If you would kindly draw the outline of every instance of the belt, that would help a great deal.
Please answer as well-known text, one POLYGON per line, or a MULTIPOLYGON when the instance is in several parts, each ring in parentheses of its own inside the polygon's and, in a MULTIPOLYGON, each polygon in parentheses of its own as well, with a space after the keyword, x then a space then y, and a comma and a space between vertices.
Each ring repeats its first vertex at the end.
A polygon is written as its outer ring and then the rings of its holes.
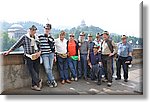
POLYGON ((109 56, 109 54, 102 54, 102 56, 109 56))
POLYGON ((58 53, 56 54, 62 58, 67 58, 67 54, 66 53, 62 54, 58 53))
POLYGON ((117 56, 123 58, 129 58, 127 57, 117 56))
POLYGON ((88 55, 86 54, 80 54, 83 55, 88 55))
POLYGON ((92 67, 94 65, 98 65, 99 63, 95 64, 92 64, 92 67))

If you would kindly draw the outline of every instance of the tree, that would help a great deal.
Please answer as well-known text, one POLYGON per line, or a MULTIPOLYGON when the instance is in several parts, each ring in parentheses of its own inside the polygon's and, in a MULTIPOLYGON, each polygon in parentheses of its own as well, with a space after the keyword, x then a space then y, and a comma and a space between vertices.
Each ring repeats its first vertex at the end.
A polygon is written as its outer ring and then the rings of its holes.
POLYGON ((4 32, 1 34, 2 38, 2 51, 5 51, 9 49, 16 41, 15 39, 10 39, 8 35, 8 33, 4 32))

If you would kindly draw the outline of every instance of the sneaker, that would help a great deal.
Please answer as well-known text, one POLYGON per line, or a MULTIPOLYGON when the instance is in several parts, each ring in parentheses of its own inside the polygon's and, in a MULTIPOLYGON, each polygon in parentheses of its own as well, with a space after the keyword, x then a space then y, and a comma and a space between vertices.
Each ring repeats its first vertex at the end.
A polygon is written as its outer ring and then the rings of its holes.
POLYGON ((112 83, 110 82, 108 82, 107 85, 109 87, 111 87, 112 83))
POLYGON ((72 81, 76 80, 72 77, 71 80, 72 81))
POLYGON ((101 85, 101 80, 98 80, 97 85, 101 85))
POLYGON ((78 81, 78 78, 76 76, 74 80, 77 81, 78 81))
POLYGON ((52 82, 53 87, 57 87, 57 85, 58 85, 56 81, 55 80, 53 81, 52 82))
POLYGON ((41 90, 42 86, 42 80, 43 82, 42 78, 39 83, 39 87, 41 90))
POLYGON ((53 86, 51 82, 52 81, 48 81, 47 83, 48 87, 51 87, 52 89, 53 86))
POLYGON ((106 79, 102 79, 103 82, 108 82, 108 80, 106 79))
POLYGON ((31 86, 31 89, 37 91, 41 91, 41 88, 40 88, 35 85, 36 86, 31 86))

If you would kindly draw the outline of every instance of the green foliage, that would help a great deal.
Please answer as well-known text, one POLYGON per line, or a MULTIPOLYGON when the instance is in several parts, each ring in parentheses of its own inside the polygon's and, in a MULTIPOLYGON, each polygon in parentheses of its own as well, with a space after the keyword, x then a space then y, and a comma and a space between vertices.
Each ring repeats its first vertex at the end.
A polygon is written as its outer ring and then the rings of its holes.
MULTIPOLYGON (((74 27, 70 29, 64 29, 65 33, 66 31, 66 37, 64 38, 68 39, 69 38, 69 34, 72 33, 76 34, 75 35, 75 39, 78 39, 79 35, 81 32, 85 32, 86 36, 87 39, 87 37, 90 32, 93 36, 94 39, 97 33, 100 33, 101 34, 104 30, 99 27, 96 27, 92 25, 91 26, 87 26, 85 23, 85 22, 82 21, 81 23, 82 24, 76 27, 74 27)), ((2 43, 2 50, 5 51, 3 50, 8 50, 16 41, 15 39, 11 39, 9 38, 7 33, 6 33, 9 27, 13 24, 15 23, 1 22, 0 21, 1 28, 2 26, 3 33, 1 34, 0 35, 3 40, 2 43)), ((38 33, 43 33, 43 25, 35 22, 29 21, 25 22, 16 22, 19 24, 23 26, 25 30, 26 30, 34 24, 36 27, 37 25, 38 31, 38 33)), ((143 38, 139 38, 132 36, 128 36, 128 41, 131 41, 132 39, 132 44, 135 45, 136 45, 136 41, 137 43, 137 40, 139 45, 143 45, 143 38)), ((121 41, 121 35, 115 33, 111 33, 110 36, 110 38, 114 40, 114 42, 118 43, 119 42, 121 41)), ((52 28, 51 33, 52 35, 55 39, 59 37, 59 34, 61 30, 59 29, 52 28)))
POLYGON ((11 39, 8 37, 8 33, 4 32, 1 34, 2 40, 2 51, 5 51, 9 49, 16 41, 15 39, 11 39))

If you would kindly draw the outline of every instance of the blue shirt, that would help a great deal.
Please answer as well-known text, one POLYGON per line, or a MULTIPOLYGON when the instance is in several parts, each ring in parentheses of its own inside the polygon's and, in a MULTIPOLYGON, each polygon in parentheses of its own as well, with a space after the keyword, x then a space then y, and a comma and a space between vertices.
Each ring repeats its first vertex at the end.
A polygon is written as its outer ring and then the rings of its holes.
POLYGON ((101 54, 99 53, 98 52, 95 56, 94 53, 93 51, 92 54, 91 52, 89 58, 92 65, 99 64, 97 63, 101 62, 101 54))
POLYGON ((90 52, 93 52, 93 48, 95 44, 92 40, 91 42, 88 42, 89 46, 90 52))
POLYGON ((133 52, 133 49, 130 43, 123 44, 121 41, 118 45, 118 55, 122 57, 128 57, 128 54, 131 52, 133 52))

